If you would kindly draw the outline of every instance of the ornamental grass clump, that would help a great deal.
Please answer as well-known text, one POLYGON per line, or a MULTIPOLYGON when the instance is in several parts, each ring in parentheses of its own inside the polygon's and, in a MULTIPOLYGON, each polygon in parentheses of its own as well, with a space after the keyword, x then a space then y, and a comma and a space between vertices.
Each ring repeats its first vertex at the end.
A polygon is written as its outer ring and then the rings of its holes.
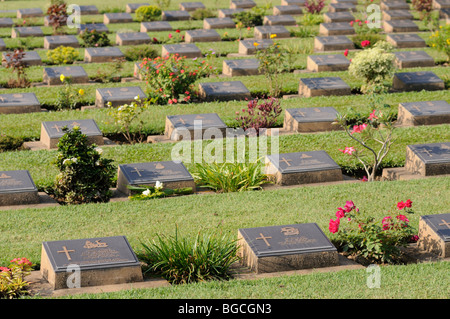
POLYGON ((19 298, 22 296, 29 294, 28 288, 31 282, 26 281, 25 277, 29 275, 34 265, 26 258, 23 258, 16 258, 10 261, 10 265, 6 267, 0 267, 0 299, 8 299, 19 298))
POLYGON ((225 163, 208 163, 196 164, 197 172, 193 174, 193 175, 200 187, 208 188, 220 193, 237 192, 252 190, 257 190, 261 189, 263 184, 268 183, 267 177, 263 172, 264 165, 260 160, 252 163, 227 162, 225 163))
POLYGON ((95 203, 108 202, 112 195, 111 187, 113 187, 113 180, 115 176, 116 169, 111 159, 102 158, 102 150, 94 144, 89 143, 87 136, 81 132, 81 128, 75 125, 71 131, 66 127, 62 128, 64 134, 61 138, 58 144, 58 154, 54 162, 60 172, 56 177, 52 191, 51 189, 52 194, 59 203, 64 204, 74 204, 95 203))
POLYGON ((350 75, 354 76, 364 81, 364 83, 361 88, 361 91, 366 94, 369 93, 380 93, 386 91, 388 87, 385 83, 386 79, 392 78, 395 68, 394 59, 395 61, 395 55, 378 46, 375 47, 369 48, 357 53, 351 61, 349 68, 350 75))
POLYGON ((256 98, 248 102, 247 107, 240 112, 236 112, 237 117, 236 119, 241 127, 245 130, 252 129, 256 130, 254 132, 258 135, 261 129, 273 127, 276 123, 278 118, 282 111, 280 100, 276 98, 269 98, 262 101, 256 98))
POLYGON ((406 215, 400 213, 401 209, 407 214, 413 214, 412 205, 412 200, 407 200, 406 202, 400 201, 394 209, 397 211, 394 216, 389 215, 378 221, 373 217, 369 216, 364 216, 352 201, 347 201, 344 207, 339 207, 336 213, 336 219, 330 219, 329 226, 329 232, 336 235, 332 240, 339 249, 351 255, 363 257, 367 263, 388 263, 393 264, 401 262, 402 252, 401 247, 405 247, 408 243, 417 241, 416 230, 409 224, 409 220, 406 215))
POLYGON ((155 240, 145 243, 141 243, 143 247, 142 251, 137 253, 138 258, 147 265, 145 273, 160 275, 172 284, 182 284, 212 280, 225 280, 231 278, 230 269, 231 265, 238 260, 237 252, 238 246, 235 239, 231 239, 226 236, 220 236, 216 233, 212 234, 206 233, 205 234, 197 233, 195 238, 180 237, 177 230, 174 236, 169 236, 157 235, 155 240))

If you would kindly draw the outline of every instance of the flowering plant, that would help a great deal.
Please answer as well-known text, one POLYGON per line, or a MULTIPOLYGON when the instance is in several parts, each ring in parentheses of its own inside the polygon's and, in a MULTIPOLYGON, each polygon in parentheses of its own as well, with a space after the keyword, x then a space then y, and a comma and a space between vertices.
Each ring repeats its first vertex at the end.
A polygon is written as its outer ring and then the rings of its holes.
POLYGON ((154 59, 144 58, 140 65, 143 78, 149 86, 148 93, 150 96, 155 98, 157 103, 162 104, 176 104, 180 102, 189 102, 194 91, 193 84, 200 78, 206 75, 212 68, 205 60, 197 61, 198 59, 189 60, 185 57, 183 57, 178 54, 168 55, 162 57, 157 57, 154 59))
MULTIPOLYGON (((410 226, 408 218, 403 214, 397 213, 395 217, 389 216, 385 216, 380 222, 371 217, 363 217, 356 205, 351 201, 347 201, 344 207, 339 207, 336 213, 336 219, 330 219, 329 226, 329 231, 337 236, 335 241, 342 251, 362 256, 371 262, 394 263, 398 261, 401 256, 401 252, 400 247, 404 247, 410 242, 418 240, 414 229, 410 226)), ((412 205, 412 201, 408 199, 406 202, 400 201, 394 209, 398 211, 403 210, 407 214, 413 214, 412 205)))
POLYGON ((183 195, 192 193, 192 188, 172 189, 165 189, 163 182, 157 181, 154 187, 142 187, 128 186, 128 188, 134 193, 138 192, 128 197, 132 200, 145 200, 164 197, 172 195, 183 195))
POLYGON ((29 293, 27 289, 30 283, 30 282, 24 280, 31 272, 33 265, 27 258, 23 257, 24 258, 16 258, 10 261, 11 264, 7 267, 0 267, 0 299, 7 298, 11 299, 16 298, 29 293))
POLYGON ((259 134, 259 130, 263 128, 269 128, 273 126, 277 121, 277 117, 281 114, 282 110, 279 99, 274 98, 270 98, 259 103, 259 99, 256 98, 248 102, 247 108, 242 110, 243 115, 239 116, 240 112, 236 112, 237 117, 236 119, 244 130, 251 129, 249 128, 255 129, 256 134, 259 134))
POLYGON ((447 57, 447 61, 450 61, 450 24, 448 24, 444 26, 440 26, 438 30, 434 31, 427 42, 428 45, 444 53, 447 57))

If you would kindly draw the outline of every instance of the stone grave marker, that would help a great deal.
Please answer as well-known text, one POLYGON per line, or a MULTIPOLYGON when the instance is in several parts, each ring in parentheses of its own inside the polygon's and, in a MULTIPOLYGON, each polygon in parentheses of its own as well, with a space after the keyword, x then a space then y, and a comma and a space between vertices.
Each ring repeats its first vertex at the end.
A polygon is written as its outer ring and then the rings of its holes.
POLYGON ((179 54, 180 56, 184 56, 187 58, 193 58, 202 57, 202 53, 201 51, 195 44, 191 43, 183 43, 179 44, 167 44, 162 46, 162 55, 163 57, 169 54, 179 54))
POLYGON ((347 49, 351 50, 355 48, 354 44, 349 38, 344 35, 338 36, 316 36, 314 42, 314 47, 315 51, 321 52, 326 51, 343 51, 347 49))
POLYGON ((383 29, 386 33, 390 33, 411 32, 419 32, 419 28, 417 24, 412 20, 409 20, 404 19, 400 20, 395 20, 383 21, 383 26, 382 24, 383 29))
POLYGON ((71 47, 76 48, 80 47, 80 45, 76 36, 72 35, 59 35, 55 36, 45 36, 44 39, 44 49, 54 49, 60 46, 71 47))
POLYGON ((116 36, 116 45, 122 46, 129 45, 134 45, 147 44, 152 43, 152 40, 149 35, 145 32, 129 32, 125 33, 117 33, 116 36))
POLYGON ((263 25, 276 26, 276 25, 289 26, 294 26, 298 23, 297 22, 293 16, 287 15, 271 15, 267 16, 264 16, 263 23, 263 25))
POLYGON ((439 78, 436 74, 430 71, 424 71, 422 72, 412 72, 396 73, 394 76, 392 89, 399 91, 417 91, 426 90, 430 91, 439 90, 445 90, 445 84, 443 80, 439 78))
POLYGON ((450 0, 433 0, 432 5, 433 9, 437 9, 438 10, 442 9, 446 9, 450 8, 450 0))
POLYGON ((393 10, 391 11, 383 11, 383 20, 387 21, 394 20, 413 20, 414 17, 413 16, 408 10, 393 10))
POLYGON ((140 32, 151 32, 168 31, 172 31, 173 29, 169 22, 165 21, 153 21, 149 22, 143 22, 141 23, 140 32))
POLYGON ((13 26, 14 24, 13 20, 10 18, 0 18, 0 28, 8 28, 13 26))
POLYGON ((239 249, 238 254, 241 258, 242 263, 256 273, 268 273, 304 269, 339 266, 339 259, 336 247, 330 241, 316 223, 306 223, 304 224, 297 224, 251 228, 238 229, 238 241, 239 249))
POLYGON ((221 37, 219 33, 216 30, 212 29, 200 29, 196 30, 190 30, 186 31, 185 36, 185 43, 204 42, 219 42, 221 41, 221 37))
POLYGON ((143 277, 140 263, 125 236, 114 236, 112 237, 100 237, 70 240, 48 241, 42 243, 41 258, 41 267, 40 271, 44 279, 46 279, 54 290, 72 288, 68 283, 70 280, 69 276, 73 273, 72 267, 76 267, 80 272, 80 287, 85 287, 109 285, 138 282, 143 281, 143 277))
POLYGON ((230 7, 230 9, 236 9, 240 8, 245 9, 249 9, 255 7, 256 7, 256 3, 252 0, 231 0, 230 7))
POLYGON ((204 19, 203 28, 206 29, 220 29, 231 28, 235 28, 236 24, 235 23, 231 18, 226 17, 224 18, 206 18, 204 19))
MULTIPOLYGON (((23 63, 28 66, 42 65, 42 61, 40 56, 37 51, 26 51, 23 59, 22 60, 23 63)), ((8 60, 9 62, 10 58, 8 55, 8 52, 3 52, 2 55, 2 65, 5 66, 8 60)))
POLYGON ((405 169, 412 174, 417 174, 423 176, 433 176, 450 174, 450 142, 445 142, 443 143, 430 143, 424 144, 408 145, 406 149, 406 158, 405 169))
POLYGON ((94 30, 95 30, 100 33, 105 32, 105 33, 109 33, 110 32, 107 26, 103 23, 93 23, 89 24, 81 24, 79 30, 78 28, 78 33, 85 31, 88 32, 94 30))
POLYGON ((325 23, 342 22, 349 22, 355 20, 355 19, 352 13, 347 11, 343 12, 328 12, 323 14, 324 20, 325 23))
POLYGON ((410 8, 409 4, 404 1, 395 1, 390 0, 392 1, 382 1, 380 5, 381 10, 383 11, 402 10, 409 10, 410 8))
POLYGON ((356 5, 358 4, 358 0, 331 0, 330 3, 350 3, 356 5))
POLYGON ((190 20, 191 18, 189 12, 182 10, 166 10, 168 11, 163 11, 161 16, 161 20, 166 21, 177 21, 190 20))
POLYGON ((328 7, 328 12, 344 12, 355 11, 357 6, 352 3, 330 3, 328 7))
POLYGON ((350 66, 350 61, 342 54, 336 54, 332 55, 311 55, 307 57, 307 70, 315 72, 332 71, 343 71, 348 70, 349 64, 350 66))
POLYGON ((133 19, 130 13, 122 12, 120 13, 105 13, 104 15, 104 19, 103 23, 105 24, 120 23, 129 23, 133 22, 133 19))
POLYGON ((439 10, 439 18, 441 19, 445 19, 443 20, 447 19, 447 24, 449 23, 448 20, 450 17, 450 8, 446 8, 448 9, 443 9, 439 10))
POLYGON ((435 254, 443 258, 448 258, 450 255, 450 213, 443 213, 445 214, 428 215, 420 216, 418 233, 419 239, 417 243, 420 248, 424 250, 435 254))
POLYGON ((63 84, 60 78, 63 74, 66 78, 70 78, 71 83, 85 83, 89 82, 89 78, 86 72, 82 66, 61 66, 59 67, 45 67, 43 70, 43 82, 49 85, 59 85, 63 84))
POLYGON ((395 63, 399 69, 407 68, 422 67, 431 67, 435 66, 435 62, 433 58, 424 51, 406 51, 402 52, 393 52, 395 56, 395 63))
POLYGON ((123 164, 118 166, 118 172, 117 189, 124 194, 131 195, 132 193, 128 186, 144 187, 148 186, 149 187, 155 186, 156 182, 158 181, 162 183, 164 188, 172 189, 191 188, 195 192, 195 183, 193 178, 182 162, 164 161, 162 162, 149 162, 145 163, 123 164))
POLYGON ((37 26, 33 26, 35 27, 18 27, 12 28, 12 31, 11 38, 26 37, 43 37, 44 35, 43 31, 42 31, 41 27, 37 26))
POLYGON ((423 125, 427 125, 446 124, 450 123, 450 105, 447 101, 443 100, 436 101, 413 102, 405 103, 400 103, 398 110, 398 118, 397 122, 402 125, 414 126, 423 125))
POLYGON ((356 34, 354 27, 352 26, 347 22, 335 22, 333 23, 321 23, 319 27, 319 35, 324 36, 349 35, 353 35, 356 34))
POLYGON ((204 4, 201 2, 181 2, 179 5, 179 9, 182 10, 190 12, 194 11, 198 9, 204 9, 206 8, 204 4))
POLYGON ((57 145, 60 139, 65 133, 63 132, 63 128, 66 127, 69 129, 73 129, 75 127, 79 127, 82 133, 86 135, 90 143, 98 145, 104 145, 103 135, 99 128, 94 120, 90 119, 85 120, 56 121, 46 121, 41 123, 41 131, 40 140, 43 145, 48 149, 52 149, 57 148, 57 145))
POLYGON ((386 41, 392 44, 394 47, 399 48, 409 48, 422 47, 426 47, 426 43, 425 40, 418 35, 416 34, 388 34, 386 37, 386 41))
POLYGON ((296 5, 302 7, 303 7, 306 1, 307 0, 281 0, 281 5, 296 5))
POLYGON ((24 205, 33 204, 38 204, 40 201, 38 191, 30 175, 29 171, 25 170, 15 170, 13 171, 0 171, 0 206, 24 205))
POLYGON ((273 9, 273 15, 290 15, 292 16, 297 15, 301 15, 304 13, 303 12, 302 8, 297 5, 283 5, 279 6, 274 6, 273 9))
POLYGON ((260 74, 259 65, 259 59, 237 59, 233 60, 223 60, 223 74, 230 77, 237 76, 243 76, 258 75, 260 74))
POLYGON ((257 39, 269 39, 272 35, 276 35, 276 38, 289 38, 290 36, 290 31, 285 28, 285 27, 281 25, 269 26, 265 25, 267 26, 256 26, 254 29, 254 37, 257 39))
POLYGON ((301 78, 299 82, 299 95, 303 97, 325 96, 336 95, 351 95, 351 90, 350 86, 346 83, 339 77, 323 77, 321 78, 301 78))
POLYGON ((332 123, 336 121, 338 112, 332 107, 316 107, 314 108, 310 107, 308 108, 300 108, 286 109, 285 112, 284 124, 283 126, 286 131, 295 132, 314 132, 338 130, 340 129, 339 125, 333 125, 332 123))
POLYGON ((216 129, 221 137, 225 137, 227 126, 216 113, 209 113, 207 114, 192 114, 168 116, 166 117, 165 128, 165 133, 166 137, 172 140, 177 141, 183 140, 188 137, 190 140, 203 139, 205 131, 209 129, 216 129))
POLYGON ((10 114, 14 113, 17 114, 21 113, 40 112, 41 110, 41 105, 36 96, 35 93, 12 93, 14 94, 8 93, 10 94, 0 94, 0 114, 10 114))
POLYGON ((44 13, 41 8, 23 8, 25 9, 21 9, 17 10, 17 18, 20 19, 32 17, 40 17, 44 16, 44 13))
POLYGON ((136 86, 137 87, 122 87, 104 88, 100 88, 96 89, 96 99, 95 103, 96 107, 105 107, 108 102, 111 102, 111 106, 115 107, 131 103, 138 95, 142 99, 148 98, 140 87, 136 86))
POLYGON ((303 152, 280 154, 274 154, 266 156, 266 163, 265 172, 276 184, 285 186, 290 185, 296 185, 327 182, 342 181, 343 177, 341 169, 337 163, 324 151, 310 151, 308 152, 303 152))
POLYGON ((85 49, 84 60, 85 62, 92 63, 111 62, 118 59, 123 58, 125 57, 121 50, 117 47, 98 47, 93 48, 87 48, 85 49))
POLYGON ((215 82, 199 83, 199 95, 203 100, 208 101, 213 101, 217 100, 220 101, 243 100, 252 98, 250 92, 241 81, 230 81, 226 82, 215 82))
POLYGON ((6 49, 6 45, 3 39, 1 37, 0 40, 0 51, 5 51, 6 49))
POLYGON ((80 11, 81 15, 95 15, 99 14, 99 12, 98 8, 94 5, 80 5, 80 11))
POLYGON ((245 11, 243 10, 245 9, 239 8, 235 9, 219 9, 218 12, 218 18, 232 18, 237 14, 245 11))
POLYGON ((126 9, 125 12, 128 13, 135 13, 138 8, 142 6, 148 6, 151 4, 147 3, 129 3, 126 5, 126 9))
POLYGON ((273 40, 271 39, 261 39, 257 40, 243 40, 239 41, 239 45, 238 50, 239 54, 246 55, 252 55, 256 54, 256 51, 259 50, 268 48, 269 46, 273 44, 273 40), (255 46, 255 43, 259 45, 255 46))

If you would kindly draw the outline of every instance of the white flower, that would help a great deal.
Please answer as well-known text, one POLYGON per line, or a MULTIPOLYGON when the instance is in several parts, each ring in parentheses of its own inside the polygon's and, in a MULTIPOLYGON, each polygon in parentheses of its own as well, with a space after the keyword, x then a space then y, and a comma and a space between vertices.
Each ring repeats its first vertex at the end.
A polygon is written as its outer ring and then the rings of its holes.
POLYGON ((98 147, 96 147, 95 150, 97 153, 101 155, 103 153, 103 149, 98 147))
POLYGON ((77 163, 77 158, 74 157, 74 158, 69 159, 74 163, 77 163))
POLYGON ((119 111, 123 111, 126 107, 127 106, 123 105, 119 107, 118 110, 119 111))
POLYGON ((146 196, 150 196, 151 192, 148 188, 147 190, 143 191, 142 195, 146 196))
POLYGON ((155 189, 160 190, 163 188, 163 183, 162 183, 159 181, 158 180, 155 184, 155 189))
POLYGON ((134 99, 135 100, 139 100, 139 96, 135 96, 134 99))
POLYGON ((100 166, 100 161, 96 161, 95 164, 96 166, 100 166))
POLYGON ((65 165, 71 164, 72 163, 70 159, 64 159, 62 164, 65 165))

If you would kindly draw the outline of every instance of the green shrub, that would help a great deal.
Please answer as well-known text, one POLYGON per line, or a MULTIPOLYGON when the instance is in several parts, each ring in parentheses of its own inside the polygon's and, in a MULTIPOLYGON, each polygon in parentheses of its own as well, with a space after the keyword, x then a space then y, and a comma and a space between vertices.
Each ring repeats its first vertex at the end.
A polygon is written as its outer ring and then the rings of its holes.
POLYGON ((229 279, 231 276, 229 272, 230 267, 234 262, 238 261, 237 251, 238 247, 236 240, 229 239, 225 236, 220 237, 215 234, 199 234, 193 239, 179 237, 177 229, 175 236, 169 237, 157 235, 157 239, 147 243, 142 243, 143 251, 137 253, 138 258, 146 264, 148 268, 145 272, 161 275, 172 284, 181 284, 212 280, 229 279))
POLYGON ((113 179, 115 176, 115 168, 112 163, 112 160, 101 157, 102 150, 97 148, 95 144, 90 144, 86 135, 82 133, 79 127, 73 127, 73 129, 62 128, 65 133, 58 143, 58 154, 54 162, 60 172, 56 177, 52 192, 56 200, 63 204, 77 204, 107 202, 112 195, 110 189, 113 185, 113 179))
POLYGON ((191 16, 193 20, 202 20, 206 18, 211 18, 216 17, 216 15, 212 10, 208 9, 198 8, 200 9, 197 9, 193 12, 192 12, 191 16))
POLYGON ((349 74, 365 81, 361 88, 362 92, 365 93, 376 91, 384 90, 384 81, 392 76, 395 70, 394 59, 395 61, 395 55, 386 51, 379 47, 372 48, 369 48, 357 53, 353 58, 349 67, 349 74))
POLYGON ((16 150, 19 148, 23 145, 23 140, 19 138, 15 137, 13 137, 3 134, 0 133, 0 152, 16 150))
POLYGON ((84 47, 103 47, 110 46, 111 42, 106 32, 98 32, 98 31, 94 29, 92 30, 85 30, 80 33, 80 36, 84 43, 83 42, 84 47))
POLYGON ((79 57, 79 51, 72 47, 59 46, 58 48, 51 50, 47 51, 47 59, 48 57, 50 63, 53 64, 57 65, 62 64, 73 64, 75 60, 79 57))
POLYGON ((450 24, 448 24, 444 26, 440 26, 439 29, 432 33, 430 37, 427 42, 428 45, 444 53, 447 57, 447 61, 450 61, 450 24))
POLYGON ((253 163, 210 163, 196 164, 197 173, 192 174, 201 187, 208 188, 220 193, 244 191, 260 189, 262 185, 268 182, 267 177, 263 172, 263 164, 260 160, 253 163))
POLYGON ((157 51, 151 46, 147 44, 143 44, 145 45, 138 45, 129 47, 125 49, 123 53, 124 53, 126 60, 131 61, 137 61, 145 59, 143 58, 153 59, 157 57, 159 55, 157 51))
POLYGON ((154 21, 159 19, 161 15, 162 12, 160 8, 156 6, 150 6, 152 5, 148 6, 142 6, 137 9, 135 13, 136 15, 136 20, 140 22, 150 21, 154 21))
POLYGON ((263 19, 266 13, 265 9, 257 7, 255 7, 250 10, 245 11, 235 14, 234 19, 234 20, 237 24, 240 23, 245 27, 252 27, 262 25, 263 21, 263 19))

